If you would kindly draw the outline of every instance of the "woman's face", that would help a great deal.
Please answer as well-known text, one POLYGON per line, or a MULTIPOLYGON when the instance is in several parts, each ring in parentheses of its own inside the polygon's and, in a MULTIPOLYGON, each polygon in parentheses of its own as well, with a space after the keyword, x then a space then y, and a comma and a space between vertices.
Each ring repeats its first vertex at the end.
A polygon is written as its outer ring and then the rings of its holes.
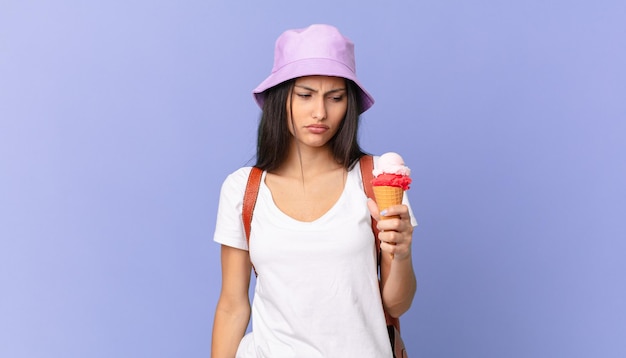
POLYGON ((288 128, 291 133, 301 144, 312 147, 323 147, 336 134, 346 113, 347 107, 346 84, 344 79, 340 77, 320 76, 308 76, 296 79, 292 92, 287 100, 288 128))

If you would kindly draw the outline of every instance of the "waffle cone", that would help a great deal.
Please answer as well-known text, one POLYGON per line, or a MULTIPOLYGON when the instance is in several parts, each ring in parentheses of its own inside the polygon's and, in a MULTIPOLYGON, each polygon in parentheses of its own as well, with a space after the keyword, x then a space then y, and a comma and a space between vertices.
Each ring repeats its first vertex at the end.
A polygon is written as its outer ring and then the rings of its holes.
MULTIPOLYGON (((402 202, 404 191, 401 187, 383 186, 373 186, 374 193, 376 202, 380 211, 384 210, 392 206, 402 204, 402 202)), ((393 218, 398 216, 386 216, 381 218, 382 220, 389 219, 393 218)))

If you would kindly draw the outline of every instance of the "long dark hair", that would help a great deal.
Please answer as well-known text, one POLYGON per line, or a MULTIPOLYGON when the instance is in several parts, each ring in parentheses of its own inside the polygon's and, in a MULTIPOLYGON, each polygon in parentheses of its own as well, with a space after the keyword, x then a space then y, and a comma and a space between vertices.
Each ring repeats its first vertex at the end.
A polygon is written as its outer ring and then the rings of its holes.
MULTIPOLYGON (((295 78, 284 82, 265 91, 265 98, 257 136, 257 145, 256 166, 264 170, 271 171, 277 169, 287 158, 291 136, 287 124, 288 117, 286 104, 295 83, 295 78)), ((366 154, 360 147, 358 143, 358 130, 360 118, 361 99, 356 85, 353 81, 346 79, 346 85, 347 107, 345 116, 337 132, 329 142, 331 149, 336 161, 348 170, 352 169, 360 157, 366 154)))

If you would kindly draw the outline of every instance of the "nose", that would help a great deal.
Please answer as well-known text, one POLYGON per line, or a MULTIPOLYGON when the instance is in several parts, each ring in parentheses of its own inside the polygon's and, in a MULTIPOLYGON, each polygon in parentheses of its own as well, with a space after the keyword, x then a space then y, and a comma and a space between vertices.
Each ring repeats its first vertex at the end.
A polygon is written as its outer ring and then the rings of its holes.
POLYGON ((317 120, 321 120, 325 119, 327 114, 326 109, 326 104, 324 99, 323 96, 319 96, 322 98, 320 98, 316 101, 315 102, 313 109, 312 117, 317 120))

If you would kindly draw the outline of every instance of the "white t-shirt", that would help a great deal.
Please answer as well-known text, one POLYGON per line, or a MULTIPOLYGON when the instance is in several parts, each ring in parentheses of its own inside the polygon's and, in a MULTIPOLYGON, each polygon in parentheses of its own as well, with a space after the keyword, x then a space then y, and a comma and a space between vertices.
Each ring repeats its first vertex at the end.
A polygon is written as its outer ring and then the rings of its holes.
MULTIPOLYGON (((320 218, 312 222, 301 222, 286 215, 275 205, 263 174, 251 225, 250 256, 258 275, 252 307, 252 332, 245 336, 239 346, 237 357, 376 357, 392 357, 379 290, 374 240, 366 196, 363 190, 359 164, 348 173, 343 193, 333 207, 320 218)), ((229 175, 222 186, 214 241, 219 243, 248 251, 241 215, 244 191, 251 168, 246 166, 229 175)), ((413 225, 415 221, 411 213, 413 225)))

